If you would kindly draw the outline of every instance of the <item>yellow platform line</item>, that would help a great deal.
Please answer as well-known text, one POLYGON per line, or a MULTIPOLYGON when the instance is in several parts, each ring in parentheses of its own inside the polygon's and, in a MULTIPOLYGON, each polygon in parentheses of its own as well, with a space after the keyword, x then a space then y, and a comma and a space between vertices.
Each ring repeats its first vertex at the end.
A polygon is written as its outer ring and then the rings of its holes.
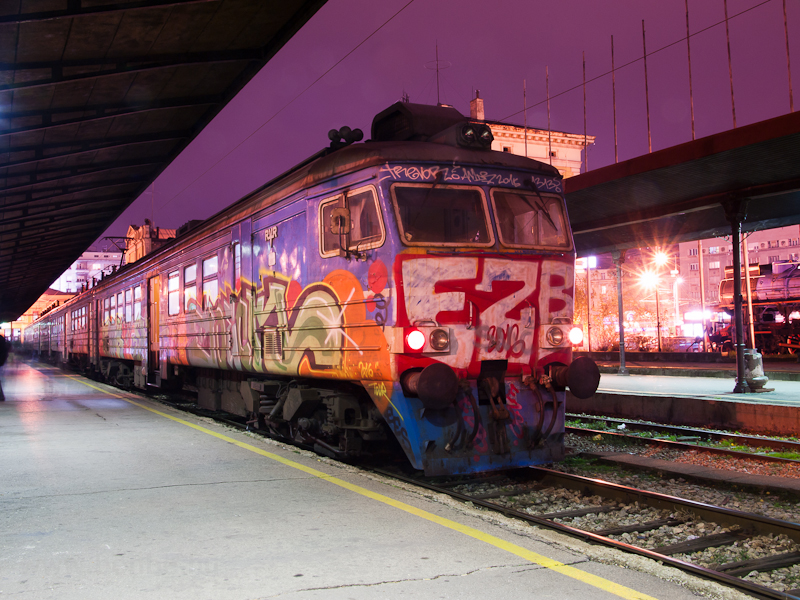
POLYGON ((250 451, 348 490, 463 534, 507 552, 532 563, 549 569, 628 600, 658 600, 653 597, 565 564, 480 530, 434 514, 406 503, 372 491, 273 453, 155 409, 121 395, 110 392, 94 385, 81 378, 73 376, 71 378, 89 387, 125 401, 133 405, 244 449, 250 451))

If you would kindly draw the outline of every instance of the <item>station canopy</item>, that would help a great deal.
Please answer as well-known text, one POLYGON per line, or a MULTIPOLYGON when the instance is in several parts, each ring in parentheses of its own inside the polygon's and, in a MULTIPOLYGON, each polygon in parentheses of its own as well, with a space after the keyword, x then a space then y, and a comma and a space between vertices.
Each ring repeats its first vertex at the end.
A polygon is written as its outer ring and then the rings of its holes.
POLYGON ((221 109, 323 4, 326 0, 11 0, 0 3, 0 321, 11 321, 23 313, 149 185, 221 109))
POLYGON ((579 257, 626 248, 653 246, 667 246, 674 243, 730 235, 732 230, 724 208, 725 202, 746 200, 742 230, 746 232, 800 223, 800 112, 790 114, 709 136, 585 173, 565 180, 566 200, 579 257))

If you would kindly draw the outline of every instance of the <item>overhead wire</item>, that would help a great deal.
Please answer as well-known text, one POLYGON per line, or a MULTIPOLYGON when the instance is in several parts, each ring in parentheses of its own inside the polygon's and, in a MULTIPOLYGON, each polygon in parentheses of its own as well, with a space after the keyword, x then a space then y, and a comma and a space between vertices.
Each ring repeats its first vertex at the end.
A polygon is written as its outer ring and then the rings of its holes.
POLYGON ((226 158, 267 125, 334 69, 362 46, 393 20, 401 13, 407 9, 416 0, 410 0, 398 10, 335 63, 325 71, 287 102, 276 112, 226 153, 220 157, 217 161, 201 173, 174 195, 163 203, 159 208, 162 209, 182 194, 193 185, 217 166, 226 158))
MULTIPOLYGON (((722 20, 681 38, 644 55, 591 78, 586 80, 587 84, 602 78, 638 62, 644 60, 645 56, 651 56, 683 42, 688 39, 723 24, 727 21, 722 20)), ((501 121, 505 121, 524 112, 547 102, 546 99, 530 105, 525 109, 517 111, 501 119, 501 121)), ((763 1, 751 7, 730 16, 729 20, 735 18, 771 2, 773 0, 763 0, 763 1)), ((584 86, 584 82, 581 83, 556 94, 550 96, 550 100, 569 93, 584 86)))

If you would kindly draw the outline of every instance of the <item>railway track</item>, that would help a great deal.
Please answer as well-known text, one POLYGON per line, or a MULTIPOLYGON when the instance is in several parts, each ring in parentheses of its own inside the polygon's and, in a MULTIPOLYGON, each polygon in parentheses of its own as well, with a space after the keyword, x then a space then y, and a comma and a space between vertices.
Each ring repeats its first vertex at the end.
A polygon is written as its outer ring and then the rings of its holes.
POLYGON ((532 468, 481 479, 453 479, 436 483, 383 469, 372 469, 377 472, 532 524, 552 529, 586 540, 650 558, 700 576, 710 578, 758 597, 788 600, 800 598, 800 524, 780 520, 676 497, 542 468, 532 468), (766 572, 793 567, 798 571, 797 585, 783 592, 745 579, 752 572, 766 572), (740 553, 749 543, 762 548, 757 558, 708 562, 708 554, 723 556, 740 553), (670 537, 670 530, 684 540, 652 548, 647 547, 648 533, 659 532, 659 538, 670 537), (565 489, 581 500, 578 507, 565 508, 558 500, 565 489), (556 498, 555 502, 541 501, 542 497, 556 498))
POLYGON ((613 431, 566 427, 564 433, 585 437, 591 437, 602 436, 604 441, 622 441, 643 446, 655 446, 668 449, 688 451, 700 451, 705 453, 759 462, 800 465, 800 460, 745 451, 710 446, 705 446, 689 442, 675 441, 653 438, 645 438, 613 431))
MULTIPOLYGON (((722 443, 732 444, 738 447, 745 447, 774 450, 774 451, 800 454, 800 441, 752 436, 727 432, 711 431, 703 429, 648 423, 601 417, 590 417, 572 414, 567 414, 566 419, 570 422, 577 422, 589 424, 603 424, 605 428, 595 433, 612 433, 620 425, 624 425, 624 429, 629 432, 641 432, 676 437, 675 441, 687 443, 691 442, 722 443)), ((571 431, 585 429, 576 427, 567 427, 571 431)), ((662 441, 668 441, 658 438, 640 438, 662 441)), ((703 445, 703 449, 713 449, 703 445)))

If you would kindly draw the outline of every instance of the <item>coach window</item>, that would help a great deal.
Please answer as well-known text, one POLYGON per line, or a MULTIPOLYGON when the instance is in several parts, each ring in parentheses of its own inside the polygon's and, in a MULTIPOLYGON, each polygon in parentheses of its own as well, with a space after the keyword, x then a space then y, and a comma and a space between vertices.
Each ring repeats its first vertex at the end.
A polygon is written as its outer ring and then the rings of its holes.
POLYGON ((117 298, 117 314, 118 322, 123 322, 124 318, 124 297, 123 292, 119 292, 117 298))
POLYGON ((132 290, 128 288, 125 292, 125 321, 129 323, 132 319, 133 314, 132 297, 132 290))
POLYGON ((179 293, 180 295, 179 271, 175 271, 168 274, 168 315, 173 316, 179 314, 180 308, 179 293))
POLYGON ((197 301, 196 270, 196 264, 194 263, 184 268, 184 309, 186 313, 197 310, 198 306, 197 301))
POLYGON ((116 319, 116 296, 115 294, 110 297, 110 314, 109 323, 114 323, 116 319))
POLYGON ((107 326, 110 322, 110 298, 104 298, 104 303, 103 324, 107 326))
POLYGON ((134 320, 139 320, 141 317, 141 286, 135 286, 133 293, 134 301, 133 306, 134 320))
POLYGON ((343 247, 352 253, 382 246, 385 236, 384 227, 374 188, 368 186, 322 201, 320 208, 321 251, 323 256, 332 256, 341 255, 343 247))
POLYGON ((203 301, 203 309, 210 309, 216 302, 218 294, 218 282, 217 278, 218 268, 218 258, 216 254, 202 261, 202 273, 203 281, 202 285, 203 301))

